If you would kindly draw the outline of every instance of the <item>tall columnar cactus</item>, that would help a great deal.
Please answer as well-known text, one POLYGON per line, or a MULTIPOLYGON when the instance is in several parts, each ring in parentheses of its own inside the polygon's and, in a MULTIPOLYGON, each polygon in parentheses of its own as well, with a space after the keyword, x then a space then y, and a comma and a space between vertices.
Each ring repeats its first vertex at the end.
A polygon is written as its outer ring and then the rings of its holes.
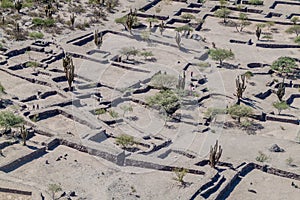
POLYGON ((136 9, 133 13, 132 10, 129 11, 131 12, 127 15, 126 22, 126 26, 129 32, 132 33, 131 31, 134 24, 135 23, 137 22, 137 18, 136 16, 137 12, 136 9))
POLYGON ((246 86, 245 75, 244 74, 239 76, 236 79, 236 95, 238 99, 237 105, 238 103, 239 105, 240 101, 241 97, 242 98, 244 90, 245 92, 246 86))
POLYGON ((69 87, 69 91, 71 91, 72 87, 72 83, 74 80, 74 66, 72 58, 70 55, 67 55, 64 59, 63 57, 63 62, 64 72, 66 73, 66 77, 68 82, 69 87))
POLYGON ((94 42, 98 49, 100 48, 103 42, 103 37, 102 32, 99 37, 99 32, 100 31, 96 30, 94 32, 94 42))
POLYGON ((280 102, 282 102, 282 99, 285 94, 285 87, 284 83, 280 83, 278 87, 278 89, 276 93, 277 96, 280 102))
POLYGON ((15 8, 18 12, 19 13, 20 13, 20 9, 21 11, 23 5, 21 1, 20 0, 16 0, 18 1, 15 1, 15 8))
POLYGON ((165 31, 165 25, 163 21, 164 20, 162 20, 159 26, 159 30, 162 36, 164 29, 165 31))
POLYGON ((26 146, 26 141, 28 136, 28 132, 25 127, 26 126, 22 125, 21 130, 21 135, 23 143, 23 146, 26 146))
POLYGON ((48 5, 46 5, 44 9, 45 11, 46 17, 51 18, 54 11, 53 12, 53 7, 51 3, 48 3, 48 5))
POLYGON ((73 12, 71 16, 70 15, 70 20, 72 28, 74 29, 75 19, 76 18, 73 12))
POLYGON ((259 27, 257 27, 256 32, 257 39, 259 40, 262 32, 262 29, 259 27))
POLYGON ((175 40, 179 49, 180 49, 181 45, 180 47, 181 40, 181 36, 179 32, 176 32, 175 40))
POLYGON ((214 147, 211 146, 210 150, 209 163, 212 168, 215 168, 216 164, 218 163, 220 158, 222 154, 223 148, 222 150, 221 145, 218 145, 218 140, 217 140, 215 145, 214 146, 214 147))

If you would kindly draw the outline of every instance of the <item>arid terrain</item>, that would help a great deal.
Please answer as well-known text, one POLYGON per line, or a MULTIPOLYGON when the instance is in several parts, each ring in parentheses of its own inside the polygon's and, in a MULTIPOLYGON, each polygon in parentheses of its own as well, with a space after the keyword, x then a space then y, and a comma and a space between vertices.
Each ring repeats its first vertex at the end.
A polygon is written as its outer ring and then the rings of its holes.
POLYGON ((136 199, 149 200, 198 200, 202 199, 231 200, 299 199, 300 193, 300 25, 300 0, 281 1, 273 0, 220 1, 206 0, 47 0, 1 0, 0 5, 0 195, 0 200, 13 199, 132 200, 136 199))

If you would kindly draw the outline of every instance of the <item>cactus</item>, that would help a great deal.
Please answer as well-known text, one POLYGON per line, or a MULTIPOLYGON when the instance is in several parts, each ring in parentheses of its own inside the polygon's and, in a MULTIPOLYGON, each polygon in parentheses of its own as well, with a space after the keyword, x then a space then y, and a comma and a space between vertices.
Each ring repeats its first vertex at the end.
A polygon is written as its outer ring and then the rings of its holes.
POLYGON ((179 75, 178 84, 176 87, 178 88, 176 89, 179 89, 184 90, 185 86, 185 80, 186 76, 185 75, 185 71, 183 71, 183 76, 179 75))
POLYGON ((50 2, 49 4, 45 6, 44 10, 45 10, 46 17, 51 18, 54 11, 53 10, 52 4, 50 2))
POLYGON ((94 42, 95 44, 98 48, 98 50, 101 46, 103 42, 103 37, 102 32, 99 37, 99 32, 100 31, 96 30, 94 32, 94 42))
POLYGON ((175 40, 177 44, 179 49, 180 49, 181 45, 180 47, 181 39, 181 35, 178 33, 180 32, 176 32, 175 40))
POLYGON ((256 34, 258 41, 260 38, 260 36, 262 32, 262 29, 259 27, 258 26, 256 30, 256 34))
POLYGON ((70 55, 66 55, 64 59, 63 57, 63 62, 64 72, 66 73, 66 77, 68 82, 69 87, 69 91, 71 91, 72 87, 72 83, 74 80, 74 66, 72 58, 70 55))
POLYGON ((137 22, 137 18, 136 15, 137 11, 135 10, 133 13, 132 10, 129 11, 131 12, 127 15, 126 22, 126 26, 129 32, 132 33, 131 31, 134 24, 135 23, 137 22))
POLYGON ((280 83, 278 87, 278 89, 276 93, 277 96, 280 102, 282 102, 282 99, 285 94, 285 88, 284 83, 280 83))
POLYGON ((162 19, 160 26, 159 24, 159 30, 162 36, 164 29, 165 31, 165 25, 162 19))
POLYGON ((19 0, 17 0, 15 3, 15 8, 18 12, 19 13, 20 13, 20 9, 21 11, 23 5, 21 1, 19 0))
POLYGON ((70 15, 70 20, 72 27, 73 30, 74 28, 75 18, 76 18, 73 12, 71 16, 70 15))
POLYGON ((28 132, 25 127, 26 126, 22 125, 21 130, 21 135, 23 143, 23 146, 26 146, 26 140, 28 136, 28 132))
POLYGON ((218 140, 217 140, 215 145, 214 146, 214 147, 211 146, 210 150, 209 163, 212 168, 215 168, 216 164, 218 163, 223 151, 220 144, 219 146, 218 144, 218 140))
POLYGON ((246 88, 245 76, 244 74, 239 76, 236 79, 236 95, 238 99, 237 105, 238 104, 240 103, 240 99, 241 99, 246 88))

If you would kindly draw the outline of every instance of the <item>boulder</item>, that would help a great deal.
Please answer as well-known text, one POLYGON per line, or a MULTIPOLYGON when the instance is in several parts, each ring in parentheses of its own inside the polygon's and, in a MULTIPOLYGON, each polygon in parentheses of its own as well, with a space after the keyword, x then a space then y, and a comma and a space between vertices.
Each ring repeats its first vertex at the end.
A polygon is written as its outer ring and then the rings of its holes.
POLYGON ((268 149, 272 152, 284 152, 284 149, 280 148, 277 144, 274 144, 268 149))

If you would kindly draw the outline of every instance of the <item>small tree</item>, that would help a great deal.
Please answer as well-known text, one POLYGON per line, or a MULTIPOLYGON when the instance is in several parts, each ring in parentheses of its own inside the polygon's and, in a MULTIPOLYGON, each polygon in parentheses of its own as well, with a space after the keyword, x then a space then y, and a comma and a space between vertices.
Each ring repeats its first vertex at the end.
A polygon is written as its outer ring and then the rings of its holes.
POLYGON ((212 59, 220 62, 220 65, 223 65, 223 61, 227 59, 233 59, 234 57, 234 53, 232 51, 224 49, 210 49, 209 51, 209 55, 212 59))
POLYGON ((134 140, 133 136, 128 135, 124 134, 121 135, 117 137, 116 138, 116 143, 117 145, 121 145, 121 148, 124 149, 128 148, 134 145, 135 144, 136 144, 135 140, 134 140))
POLYGON ((215 168, 216 164, 218 163, 220 158, 222 154, 223 148, 222 150, 221 145, 218 145, 218 140, 217 140, 213 148, 213 146, 210 147, 210 150, 209 163, 212 168, 215 168))
POLYGON ((299 17, 295 16, 291 18, 291 23, 292 21, 295 26, 300 20, 299 17))
POLYGON ((289 105, 284 101, 278 101, 273 103, 274 109, 275 107, 278 111, 279 116, 280 115, 282 110, 285 110, 289 108, 289 105))
POLYGON ((238 32, 242 32, 245 27, 250 25, 251 23, 250 21, 249 23, 248 16, 246 14, 242 13, 240 13, 239 16, 239 22, 236 27, 236 28, 238 32), (237 26, 241 27, 240 28, 239 30, 237 26))
POLYGON ((214 14, 216 17, 223 18, 223 22, 226 26, 228 16, 232 13, 231 12, 228 8, 224 7, 225 8, 221 8, 216 11, 215 12, 214 14))
POLYGON ((163 110, 169 115, 173 114, 180 106, 180 102, 178 96, 171 90, 163 90, 153 96, 147 98, 147 101, 148 105, 153 106, 157 106, 161 109, 163 110))
POLYGON ((182 185, 180 186, 182 186, 186 185, 185 184, 184 178, 185 176, 188 172, 188 170, 183 168, 182 169, 178 168, 176 168, 173 170, 176 176, 177 177, 172 178, 177 181, 182 185))
POLYGON ((122 48, 120 52, 121 54, 126 56, 126 60, 130 59, 129 58, 129 56, 135 56, 139 54, 139 50, 134 47, 125 47, 123 48, 122 48))
POLYGON ((291 27, 286 30, 286 33, 292 34, 296 34, 296 36, 299 36, 300 32, 300 25, 292 25, 291 27))
POLYGON ((129 105, 123 105, 120 107, 123 111, 123 117, 124 117, 126 112, 133 112, 133 108, 131 104, 127 104, 129 105))
POLYGON ((56 184, 49 184, 48 189, 51 195, 52 199, 53 200, 57 199, 55 198, 55 194, 60 191, 62 191, 62 189, 60 185, 56 184))
POLYGON ((4 111, 0 112, 0 127, 4 127, 5 128, 5 132, 9 129, 13 127, 17 127, 21 125, 24 121, 24 119, 22 117, 18 116, 13 113, 9 111, 4 111))
POLYGON ((285 76, 283 76, 283 73, 289 73, 293 71, 293 69, 297 68, 297 65, 295 59, 288 57, 281 57, 272 63, 271 68, 276 71, 280 73, 280 74, 283 78, 282 84, 283 83, 284 83, 285 76))
POLYGON ((228 114, 232 117, 232 118, 237 119, 238 123, 241 123, 241 118, 243 117, 247 117, 251 115, 252 113, 252 109, 250 107, 242 105, 238 105, 236 104, 232 106, 227 109, 228 114))

